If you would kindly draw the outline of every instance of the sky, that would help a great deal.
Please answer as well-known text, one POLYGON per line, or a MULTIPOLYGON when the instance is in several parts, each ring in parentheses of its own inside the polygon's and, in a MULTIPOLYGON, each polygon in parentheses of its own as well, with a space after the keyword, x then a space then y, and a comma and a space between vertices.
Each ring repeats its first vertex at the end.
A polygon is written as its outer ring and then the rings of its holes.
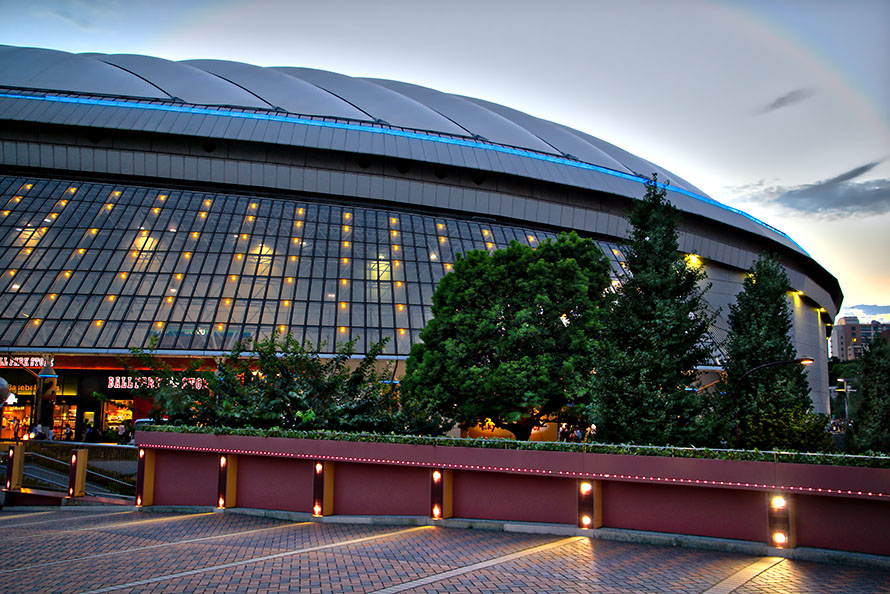
POLYGON ((741 209, 788 234, 839 280, 845 296, 841 314, 890 322, 890 3, 886 0, 567 0, 451 0, 447 3, 418 0, 188 0, 0 0, 0 43, 80 52, 139 53, 170 59, 217 58, 270 66, 306 66, 352 75, 400 80, 497 102, 590 133, 660 165, 724 203, 741 209))

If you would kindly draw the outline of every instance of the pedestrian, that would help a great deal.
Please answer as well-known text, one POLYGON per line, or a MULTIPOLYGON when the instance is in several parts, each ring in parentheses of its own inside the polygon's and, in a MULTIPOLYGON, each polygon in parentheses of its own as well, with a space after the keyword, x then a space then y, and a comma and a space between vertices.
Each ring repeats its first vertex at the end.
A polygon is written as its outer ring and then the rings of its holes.
POLYGON ((66 423, 63 432, 63 439, 66 441, 72 441, 73 439, 73 431, 70 425, 70 423, 66 423))

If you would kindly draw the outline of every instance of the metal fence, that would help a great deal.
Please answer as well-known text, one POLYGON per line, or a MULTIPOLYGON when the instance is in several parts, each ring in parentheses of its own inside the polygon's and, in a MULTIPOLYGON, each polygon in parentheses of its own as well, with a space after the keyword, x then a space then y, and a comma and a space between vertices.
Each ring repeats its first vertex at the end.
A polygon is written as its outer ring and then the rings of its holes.
MULTIPOLYGON (((42 441, 20 441, 26 446, 24 462, 23 487, 64 492, 68 490, 71 453, 73 449, 88 449, 87 464, 86 489, 87 495, 135 498, 135 491, 137 468, 137 447, 127 445, 111 445, 62 441, 42 441)), ((2 469, 0 473, 6 474, 6 458, 10 445, 17 442, 5 441, 0 444, 2 455, 2 469)))

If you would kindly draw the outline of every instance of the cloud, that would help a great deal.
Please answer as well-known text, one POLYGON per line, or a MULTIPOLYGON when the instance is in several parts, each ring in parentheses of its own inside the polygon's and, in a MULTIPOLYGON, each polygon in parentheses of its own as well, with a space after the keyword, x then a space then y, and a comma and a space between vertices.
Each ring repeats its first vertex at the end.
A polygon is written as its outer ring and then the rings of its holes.
POLYGON ((862 324, 871 321, 875 321, 890 322, 890 305, 855 305, 851 306, 843 306, 838 317, 854 316, 858 318, 862 324))
POLYGON ((815 94, 815 89, 799 88, 791 91, 777 98, 768 104, 754 111, 754 115, 762 115, 803 101, 815 94))
POLYGON ((829 220, 852 217, 881 215, 890 211, 890 178, 882 178, 860 182, 852 181, 877 167, 881 161, 876 161, 861 165, 832 178, 810 184, 789 187, 785 186, 771 185, 763 181, 727 189, 738 195, 737 200, 743 202, 775 205, 794 213, 812 215, 829 220))
POLYGON ((101 29, 99 23, 105 22, 110 18, 116 16, 120 8, 117 0, 97 0, 89 3, 83 0, 58 0, 35 8, 32 12, 33 16, 58 20, 75 27, 85 32, 95 32, 101 29))

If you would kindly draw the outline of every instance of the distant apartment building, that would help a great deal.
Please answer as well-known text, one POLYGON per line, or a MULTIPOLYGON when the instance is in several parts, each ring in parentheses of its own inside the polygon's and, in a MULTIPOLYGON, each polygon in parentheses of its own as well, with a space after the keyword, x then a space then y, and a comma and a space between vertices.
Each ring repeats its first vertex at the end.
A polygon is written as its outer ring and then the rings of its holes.
POLYGON ((847 361, 857 359, 862 355, 863 347, 875 338, 882 336, 887 338, 890 327, 890 323, 885 323, 874 321, 866 323, 860 323, 858 317, 843 317, 838 320, 837 324, 833 327, 831 337, 831 356, 836 357, 843 361, 847 361))

